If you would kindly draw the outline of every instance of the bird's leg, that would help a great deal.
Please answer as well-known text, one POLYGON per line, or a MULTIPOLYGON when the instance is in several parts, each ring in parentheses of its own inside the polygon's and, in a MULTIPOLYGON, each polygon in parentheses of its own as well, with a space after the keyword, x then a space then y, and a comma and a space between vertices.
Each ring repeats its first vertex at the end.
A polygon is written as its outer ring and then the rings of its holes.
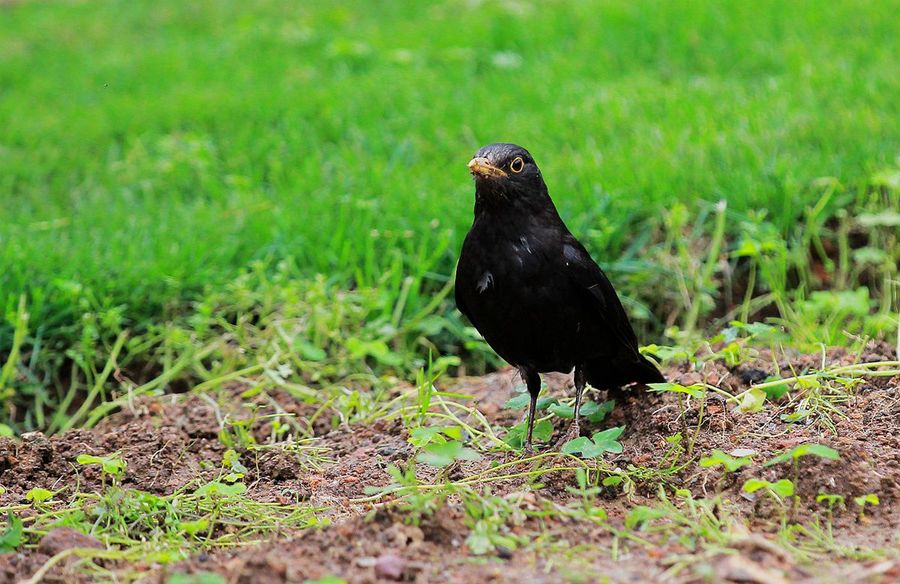
POLYGON ((521 373, 526 382, 527 388, 530 395, 530 405, 527 426, 527 437, 524 446, 525 452, 529 454, 533 452, 532 441, 533 430, 535 419, 537 399, 541 388, 540 376, 536 371, 530 370, 521 370, 521 373))
POLYGON ((561 438, 560 444, 564 444, 569 441, 580 437, 580 409, 583 393, 586 383, 585 375, 583 369, 580 365, 576 365, 574 376, 574 383, 576 391, 574 413, 574 419, 569 429, 561 438))
POLYGON ((580 409, 583 393, 586 383, 586 378, 583 367, 581 365, 577 365, 574 374, 574 383, 576 391, 575 406, 573 428, 573 433, 575 438, 579 437, 580 433, 580 409))
POLYGON ((532 438, 535 414, 536 412, 537 394, 531 394, 530 408, 529 410, 527 434, 527 438, 524 445, 524 451, 528 454, 533 453, 532 438))

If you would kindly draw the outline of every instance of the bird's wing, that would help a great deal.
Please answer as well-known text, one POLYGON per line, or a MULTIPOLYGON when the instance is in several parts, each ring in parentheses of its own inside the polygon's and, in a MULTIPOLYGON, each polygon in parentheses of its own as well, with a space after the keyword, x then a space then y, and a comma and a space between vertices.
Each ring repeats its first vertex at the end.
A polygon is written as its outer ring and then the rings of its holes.
POLYGON ((457 266, 454 285, 454 294, 456 306, 461 313, 478 329, 479 325, 475 320, 472 311, 470 311, 466 301, 467 294, 470 292, 472 277, 472 266, 470 261, 467 261, 467 257, 464 243, 464 249, 457 266))
POLYGON ((577 289, 585 291, 588 302, 597 307, 595 313, 608 324, 610 331, 627 347, 635 353, 639 354, 637 339, 623 306, 609 279, 591 257, 582 244, 570 234, 566 234, 563 244, 563 251, 566 267, 566 273, 571 282, 577 289))
POLYGON ((466 307, 465 302, 464 296, 459 285, 459 272, 457 268, 456 282, 454 284, 454 293, 456 305, 459 311, 464 315, 471 320, 470 314, 466 307))

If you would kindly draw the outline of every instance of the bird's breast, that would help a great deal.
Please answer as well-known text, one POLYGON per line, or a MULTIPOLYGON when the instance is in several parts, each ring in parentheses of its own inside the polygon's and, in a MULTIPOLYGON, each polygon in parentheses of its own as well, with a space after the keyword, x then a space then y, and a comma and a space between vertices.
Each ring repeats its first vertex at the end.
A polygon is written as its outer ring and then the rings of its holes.
POLYGON ((598 321, 590 316, 589 308, 584 307, 585 294, 578 294, 567 274, 566 261, 561 244, 554 247, 552 240, 533 233, 500 238, 476 233, 466 240, 460 259, 457 277, 457 291, 470 319, 494 350, 510 363, 534 366, 541 370, 568 370, 583 352, 596 344, 589 341, 597 334, 598 321))

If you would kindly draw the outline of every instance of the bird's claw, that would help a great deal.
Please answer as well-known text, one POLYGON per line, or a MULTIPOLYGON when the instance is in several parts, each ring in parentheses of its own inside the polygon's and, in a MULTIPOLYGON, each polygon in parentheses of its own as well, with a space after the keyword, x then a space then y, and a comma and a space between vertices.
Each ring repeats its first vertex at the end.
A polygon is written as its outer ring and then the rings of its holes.
POLYGON ((570 426, 568 430, 562 435, 557 443, 560 447, 570 441, 576 439, 580 437, 580 424, 577 422, 573 422, 570 426))

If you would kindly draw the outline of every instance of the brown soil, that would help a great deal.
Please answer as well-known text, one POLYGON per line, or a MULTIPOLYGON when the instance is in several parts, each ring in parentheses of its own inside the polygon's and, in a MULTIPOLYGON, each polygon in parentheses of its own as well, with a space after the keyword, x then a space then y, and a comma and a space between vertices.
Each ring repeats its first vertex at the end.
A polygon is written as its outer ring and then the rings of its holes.
MULTIPOLYGON (((691 553, 691 542, 648 532, 639 534, 655 543, 654 547, 615 542, 609 530, 556 516, 523 518, 508 527, 513 534, 541 536, 540 544, 527 544, 514 551, 499 546, 493 554, 476 556, 468 549, 464 510, 454 499, 415 526, 393 507, 352 502, 366 495, 365 487, 388 485, 387 465, 411 462, 414 452, 401 421, 380 421, 369 426, 331 426, 328 416, 319 416, 310 429, 329 461, 316 470, 298 455, 279 449, 257 451, 248 467, 248 496, 258 500, 329 507, 330 526, 283 534, 267 544, 201 554, 174 566, 145 565, 144 580, 163 583, 172 572, 217 572, 229 582, 301 582, 334 574, 350 582, 403 581, 432 582, 513 582, 699 580, 761 582, 808 581, 900 581, 900 433, 900 378, 873 377, 858 386, 833 418, 834 431, 822 424, 786 423, 779 415, 789 410, 768 406, 760 413, 740 414, 718 397, 710 397, 694 449, 695 454, 748 448, 758 453, 753 464, 721 479, 721 471, 690 464, 677 472, 637 481, 635 492, 626 497, 614 489, 599 494, 613 526, 621 527, 627 512, 639 504, 655 505, 660 486, 690 490, 696 498, 722 492, 729 512, 747 535, 727 548, 706 545, 679 571, 679 562, 691 553), (800 561, 779 547, 775 537, 780 510, 764 496, 751 500, 740 495, 740 487, 747 478, 774 480, 793 476, 790 464, 763 467, 762 463, 781 451, 806 442, 824 443, 840 451, 842 460, 800 459, 797 489, 801 500, 793 513, 794 520, 808 524, 824 517, 816 493, 844 495, 849 510, 834 512, 834 538, 843 546, 883 549, 880 559, 817 557, 800 561), (876 493, 881 501, 860 519, 851 497, 876 493)), ((119 452, 129 464, 121 486, 165 495, 194 481, 216 478, 225 448, 218 436, 224 415, 244 416, 239 395, 243 387, 231 387, 214 400, 191 394, 144 400, 104 421, 95 430, 75 430, 54 438, 32 433, 19 440, 0 438, 0 506, 20 505, 33 486, 59 491, 97 492, 103 483, 98 468, 76 465, 77 455, 119 452)), ((668 447, 665 438, 679 432, 692 434, 699 415, 696 404, 686 412, 686 433, 676 395, 630 390, 606 420, 582 433, 624 424, 623 454, 607 455, 606 462, 625 470, 631 465, 657 469, 668 447)), ((776 358, 763 353, 750 365, 731 370, 720 363, 706 363, 700 371, 683 366, 668 369, 668 379, 684 384, 702 380, 736 392, 748 388, 747 381, 772 372, 775 366, 799 372, 821 365, 822 355, 776 358)), ((40 544, 0 556, 0 582, 16 582, 33 575, 53 554, 73 546, 94 547, 99 541, 77 533, 51 531, 40 544)), ((479 410, 494 424, 517 423, 522 413, 501 408, 518 382, 513 371, 505 370, 485 377, 455 380, 452 388, 473 395, 479 410)), ((524 506, 537 511, 549 500, 564 504, 574 498, 565 488, 575 485, 571 472, 542 477, 542 488, 532 492, 522 478, 491 484, 493 495, 521 493, 524 506)), ((495 453, 450 469, 453 479, 489 468, 491 464, 517 460, 513 453, 495 453)), ((269 395, 281 410, 306 420, 317 410, 281 394, 269 395)), ((546 378, 552 394, 571 394, 569 378, 553 374, 546 378)), ((893 358, 888 346, 871 346, 861 360, 873 361, 893 358)), ((79 581, 62 563, 48 574, 54 581, 79 581)), ((827 354, 829 363, 852 363, 856 357, 838 349, 827 354)), ((262 423, 254 432, 263 443, 272 427, 262 423)), ((422 468, 419 478, 428 481, 435 476, 422 468)), ((557 421, 557 438, 567 427, 557 421)))

